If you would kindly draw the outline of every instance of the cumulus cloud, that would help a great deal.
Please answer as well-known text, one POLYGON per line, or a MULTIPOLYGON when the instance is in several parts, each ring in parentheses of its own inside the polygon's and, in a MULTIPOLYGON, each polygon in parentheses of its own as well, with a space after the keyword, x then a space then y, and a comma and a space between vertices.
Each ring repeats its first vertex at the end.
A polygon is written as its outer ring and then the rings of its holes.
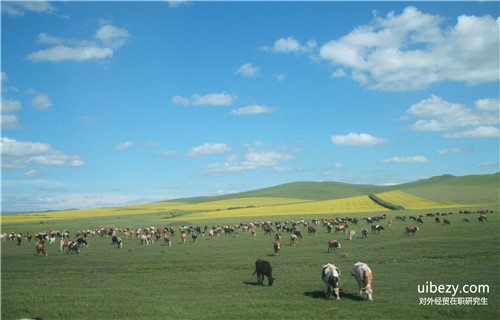
POLYGON ((19 168, 24 168, 32 166, 62 166, 77 167, 84 166, 84 162, 79 155, 67 155, 60 151, 54 150, 48 144, 36 142, 19 141, 5 137, 1 137, 0 139, 2 147, 2 168, 6 169, 19 168))
POLYGON ((218 106, 229 105, 233 104, 236 99, 236 95, 234 95, 224 92, 220 93, 213 93, 207 94, 202 96, 197 93, 192 95, 188 98, 177 95, 173 97, 172 102, 179 105, 211 105, 218 106))
POLYGON ((363 133, 359 134, 354 132, 352 132, 347 135, 332 135, 331 137, 332 143, 340 145, 348 145, 358 147, 371 147, 378 144, 386 143, 389 139, 378 138, 373 136, 369 134, 363 133))
POLYGON ((468 130, 461 132, 452 133, 448 133, 443 136, 446 138, 496 138, 500 136, 500 132, 498 128, 499 127, 487 126, 481 126, 476 128, 468 130))
POLYGON ((446 148, 445 148, 438 150, 438 154, 445 154, 462 153, 469 153, 473 152, 474 148, 470 146, 466 146, 464 147, 446 148))
POLYGON ((283 172, 280 163, 285 160, 291 160, 295 158, 292 155, 282 152, 263 150, 258 151, 254 150, 249 150, 245 155, 243 161, 238 161, 237 157, 233 155, 228 157, 227 162, 210 164, 204 168, 206 172, 211 175, 220 175, 230 173, 243 173, 265 167, 272 167, 278 172, 283 172))
POLYGON ((51 106, 52 106, 52 102, 48 95, 44 94, 37 94, 31 101, 31 103, 32 107, 38 110, 44 110, 51 106))
POLYGON ((451 133, 447 133, 443 136, 450 138, 454 138, 475 137, 479 138, 484 137, 498 137, 498 128, 491 126, 499 123, 499 116, 500 104, 498 99, 480 99, 475 102, 475 108, 468 108, 464 105, 448 102, 433 94, 430 99, 425 99, 410 107, 406 113, 407 117, 419 118, 409 129, 416 131, 451 131, 466 127, 466 131, 451 133))
POLYGON ((260 68, 252 65, 251 63, 246 63, 239 67, 235 74, 239 74, 245 77, 256 77, 260 75, 260 68))
POLYGON ((1 109, 2 113, 8 113, 17 111, 21 109, 22 108, 22 104, 20 101, 16 100, 11 100, 2 98, 1 101, 1 109))
POLYGON ((375 15, 371 24, 359 26, 339 39, 330 41, 322 46, 319 53, 320 57, 351 71, 352 78, 371 90, 392 91, 403 91, 423 89, 435 83, 447 80, 464 81, 469 84, 499 80, 499 31, 500 19, 489 16, 480 17, 464 15, 459 16, 455 25, 441 27, 446 20, 438 15, 426 14, 411 6, 404 9, 401 15, 391 11, 385 18, 375 15))
POLYGON ((252 105, 244 107, 243 107, 236 109, 231 110, 231 114, 238 115, 249 115, 265 113, 271 113, 275 112, 275 109, 273 108, 268 107, 264 105, 263 106, 257 105, 252 105))
POLYGON ((38 35, 38 43, 48 45, 52 45, 53 47, 28 54, 27 58, 34 62, 48 61, 57 62, 66 60, 78 62, 92 60, 101 60, 112 57, 114 52, 126 43, 131 37, 130 33, 125 29, 108 24, 98 29, 93 39, 77 40, 51 36, 46 33, 42 33, 38 35))
POLYGON ((128 141, 119 144, 115 146, 115 150, 123 150, 127 149, 136 145, 136 143, 134 142, 128 141))
POLYGON ((317 43, 313 40, 308 41, 305 45, 301 45, 300 42, 292 37, 286 38, 281 38, 275 41, 274 46, 264 46, 260 48, 266 51, 276 53, 293 53, 300 54, 310 52, 316 47, 317 43))
POLYGON ((396 163, 426 163, 430 161, 424 156, 408 156, 404 157, 394 156, 394 157, 387 159, 386 159, 381 162, 387 164, 396 163))
POLYGON ((233 149, 225 144, 221 143, 205 143, 205 144, 193 148, 185 155, 189 157, 194 157, 203 155, 214 154, 220 154, 231 151, 233 149))
POLYGON ((58 9, 51 4, 51 3, 43 1, 32 1, 28 2, 14 1, 3 1, 1 4, 2 8, 2 12, 6 12, 8 15, 17 17, 24 16, 26 13, 31 12, 41 14, 43 13, 48 14, 55 12, 58 9))

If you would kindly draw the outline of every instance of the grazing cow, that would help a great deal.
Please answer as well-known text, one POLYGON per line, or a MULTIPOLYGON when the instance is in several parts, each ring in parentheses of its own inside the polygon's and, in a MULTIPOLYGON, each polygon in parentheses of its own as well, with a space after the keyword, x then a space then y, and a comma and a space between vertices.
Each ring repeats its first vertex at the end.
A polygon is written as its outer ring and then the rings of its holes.
POLYGON ((486 215, 482 215, 478 217, 478 220, 479 222, 488 221, 488 219, 486 215))
POLYGON ((388 227, 391 227, 393 223, 392 219, 391 221, 390 219, 388 222, 388 227))
POLYGON ((272 273, 272 268, 271 264, 267 261, 259 259, 255 262, 256 269, 253 274, 254 276, 257 272, 257 281, 259 284, 263 284, 264 276, 268 276, 268 282, 269 286, 272 286, 275 279, 273 278, 272 273))
POLYGON ((373 277, 371 269, 369 268, 367 264, 361 262, 357 262, 354 266, 354 270, 352 275, 353 275, 358 283, 360 290, 360 295, 363 296, 363 292, 365 292, 368 300, 372 300, 373 290, 371 284, 373 277))
POLYGON ((380 233, 381 230, 385 230, 385 228, 381 225, 372 225, 372 232, 376 232, 380 233))
POLYGON ((362 231, 362 237, 365 238, 368 236, 368 230, 365 228, 363 228, 362 231))
POLYGON ((196 233, 193 233, 192 236, 193 242, 197 243, 197 239, 198 237, 196 233))
POLYGON ((186 235, 184 232, 181 236, 181 244, 185 244, 186 239, 186 235))
POLYGON ((327 287, 326 298, 329 298, 332 292, 334 292, 336 296, 336 299, 339 300, 340 299, 339 292, 339 282, 341 274, 339 269, 334 265, 329 263, 323 266, 322 274, 322 278, 327 287))
POLYGON ((116 240, 117 246, 119 249, 122 248, 123 244, 123 242, 121 238, 117 238, 117 242, 116 240))
POLYGON ((352 240, 353 236, 354 238, 356 234, 356 231, 354 230, 352 230, 350 231, 349 240, 352 240))
POLYGON ((251 231, 252 236, 255 237, 256 235, 256 231, 257 230, 253 229, 251 231))
POLYGON ((170 236, 166 235, 164 237, 164 244, 169 246, 170 248, 171 244, 171 241, 170 236))
POLYGON ((436 223, 440 223, 440 218, 439 217, 435 217, 435 221, 436 223))
POLYGON ((335 240, 330 240, 328 246, 328 251, 329 253, 332 249, 334 251, 341 248, 341 244, 335 240))
POLYGON ((279 241, 275 241, 274 244, 274 254, 278 256, 280 256, 281 252, 281 245, 279 241))
POLYGON ((150 243, 148 236, 144 235, 140 235, 141 244, 142 246, 145 242, 147 246, 148 244, 149 246, 149 241, 150 243))
POLYGON ((86 240, 87 239, 79 238, 77 240, 77 244, 78 246, 82 245, 88 248, 88 244, 86 240))
POLYGON ((419 228, 418 227, 408 226, 405 228, 405 232, 407 236, 410 235, 410 234, 414 236, 416 231, 419 231, 419 228))
POLYGON ((47 256, 47 252, 45 248, 43 243, 41 242, 40 242, 36 244, 36 253, 38 256, 41 251, 45 256, 47 256))
POLYGON ((291 240, 290 244, 291 246, 295 246, 297 242, 298 238, 297 235, 293 234, 291 236, 291 240))
POLYGON ((444 219, 443 222, 443 224, 446 224, 451 225, 451 223, 449 219, 444 219))
POLYGON ((469 219, 465 218, 461 221, 464 222, 469 223, 470 222, 469 219))
POLYGON ((418 217, 416 220, 417 223, 419 223, 423 224, 423 221, 421 217, 418 217))
POLYGON ((282 240, 281 239, 281 234, 279 233, 278 232, 275 236, 275 240, 278 241, 282 240))
POLYGON ((70 240, 65 240, 61 239, 60 242, 60 251, 63 252, 65 247, 69 248, 70 244, 74 242, 70 240))
POLYGON ((308 233, 310 236, 312 232, 313 233, 317 236, 317 232, 315 228, 311 226, 308 226, 308 233))

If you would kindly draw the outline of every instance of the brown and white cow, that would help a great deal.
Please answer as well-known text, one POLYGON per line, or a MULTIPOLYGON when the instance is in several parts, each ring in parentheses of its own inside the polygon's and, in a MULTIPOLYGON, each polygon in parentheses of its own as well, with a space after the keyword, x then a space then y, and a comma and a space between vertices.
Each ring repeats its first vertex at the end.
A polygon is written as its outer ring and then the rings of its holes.
POLYGON ((39 242, 39 243, 36 244, 36 253, 38 256, 41 251, 45 256, 47 256, 47 252, 44 246, 44 244, 39 242))
POLYGON ((415 233, 415 232, 419 231, 419 228, 418 227, 408 226, 405 228, 405 232, 407 236, 409 235, 413 235, 414 237, 415 233))
POLYGON ((186 235, 184 232, 181 236, 181 244, 185 244, 186 239, 186 235))
POLYGON ((298 238, 297 235, 293 234, 291 236, 291 240, 290 244, 291 246, 295 246, 297 242, 298 238))
POLYGON ((340 299, 339 294, 339 282, 341 274, 339 269, 334 265, 329 263, 323 266, 322 274, 322 278, 327 287, 326 298, 329 298, 332 292, 334 292, 336 296, 336 299, 339 300, 340 299))
POLYGON ((354 265, 354 269, 352 274, 355 278, 358 283, 360 290, 360 295, 363 296, 363 291, 366 295, 368 300, 373 300, 373 289, 371 283, 373 279, 372 271, 366 263, 358 262, 354 265))
POLYGON ((281 245, 279 241, 275 241, 273 247, 274 245, 274 254, 278 256, 280 256, 281 252, 281 245))
POLYGON ((353 240, 351 239, 356 236, 356 231, 355 230, 351 230, 349 236, 349 240, 353 240))
POLYGON ((169 246, 170 248, 171 244, 171 240, 170 236, 166 235, 164 237, 164 244, 169 246))
POLYGON ((334 251, 339 249, 341 248, 341 244, 336 240, 330 240, 328 246, 328 251, 329 253, 332 249, 334 251))

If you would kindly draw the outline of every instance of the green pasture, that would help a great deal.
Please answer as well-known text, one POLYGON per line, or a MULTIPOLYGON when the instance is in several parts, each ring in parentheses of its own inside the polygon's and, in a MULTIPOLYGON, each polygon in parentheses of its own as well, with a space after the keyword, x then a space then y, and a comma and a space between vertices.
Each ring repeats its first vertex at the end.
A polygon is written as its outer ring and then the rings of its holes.
MULTIPOLYGON (((160 241, 146 247, 136 238, 126 238, 122 250, 111 244, 111 239, 104 237, 88 238, 89 248, 82 248, 79 255, 58 252, 60 246, 46 244, 48 256, 35 256, 35 242, 23 241, 21 247, 10 241, 1 243, 1 320, 39 317, 46 319, 342 319, 497 319, 500 313, 499 207, 496 201, 487 222, 478 222, 476 214, 467 215, 457 214, 445 216, 452 221, 452 225, 435 224, 434 218, 426 217, 415 237, 404 235, 404 226, 417 224, 409 219, 406 223, 395 220, 396 215, 424 215, 429 211, 390 211, 382 225, 386 226, 389 219, 394 221, 393 226, 376 235, 370 231, 367 239, 361 239, 361 228, 371 226, 364 221, 350 227, 359 235, 350 242, 345 234, 327 233, 326 228, 318 225, 318 236, 309 235, 302 225, 303 236, 294 248, 289 245, 289 234, 282 232, 282 256, 273 256, 274 236, 268 236, 258 227, 256 238, 243 231, 239 236, 222 235, 211 240, 200 236, 196 244, 188 237, 186 244, 181 245, 179 231, 172 239, 172 247, 167 247, 160 241), (451 294, 421 294, 416 287, 429 281, 434 284, 471 285, 489 285, 489 293, 459 294, 455 297, 487 298, 487 305, 420 305, 420 298, 431 297, 451 298, 451 294), (373 272, 374 301, 361 300, 356 282, 350 272, 357 261, 367 262, 373 272), (341 269, 341 300, 325 299, 326 288, 321 279, 321 269, 325 263, 332 263, 341 269), (253 262, 259 258, 272 262, 275 286, 257 285, 253 262), (327 253, 327 242, 332 239, 340 241, 343 249, 334 253, 327 253), (468 217, 469 223, 461 222, 468 217)), ((105 227, 131 228, 173 226, 177 231, 183 220, 169 220, 167 214, 148 214, 73 220, 2 224, 2 232, 38 232, 50 229, 69 230, 74 239, 75 231, 105 227)), ((308 220, 340 216, 292 216, 186 221, 187 226, 211 226, 264 221, 308 220)), ((360 217, 381 214, 362 213, 347 216, 360 217)), ((486 209, 466 207, 467 210, 486 209)), ((449 209, 454 212, 463 208, 449 209)))

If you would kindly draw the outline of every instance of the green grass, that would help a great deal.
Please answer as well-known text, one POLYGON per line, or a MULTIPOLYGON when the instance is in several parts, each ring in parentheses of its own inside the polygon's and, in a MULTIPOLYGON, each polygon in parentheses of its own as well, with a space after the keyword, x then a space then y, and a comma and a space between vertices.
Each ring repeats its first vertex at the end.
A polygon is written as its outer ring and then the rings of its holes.
MULTIPOLYGON (((452 222, 451 226, 434 223, 433 218, 424 217, 424 224, 414 238, 404 236, 404 226, 411 224, 395 221, 395 215, 426 214, 422 211, 390 211, 387 218, 394 221, 394 225, 379 234, 369 234, 368 239, 356 238, 350 242, 345 235, 327 233, 325 228, 318 227, 318 236, 309 236, 302 226, 304 238, 300 239, 296 247, 289 247, 289 234, 284 233, 281 257, 273 256, 273 236, 265 236, 260 228, 255 238, 243 231, 239 237, 222 235, 211 240, 202 237, 194 244, 189 237, 186 245, 180 245, 179 232, 175 235, 171 248, 160 243, 141 247, 139 239, 125 239, 123 250, 112 246, 110 238, 89 238, 90 247, 81 249, 81 255, 69 255, 58 251, 58 245, 47 245, 49 257, 35 256, 34 243, 23 241, 21 247, 10 241, 1 244, 2 271, 1 319, 15 319, 38 316, 47 319, 183 319, 190 318, 213 319, 362 319, 492 319, 498 318, 500 278, 497 274, 499 269, 500 239, 498 205, 489 208, 495 211, 485 223, 478 222, 476 214, 467 216, 471 223, 460 223, 464 215, 447 216, 452 222), (417 293, 417 286, 431 280, 434 284, 489 284, 490 293, 469 295, 488 298, 488 306, 419 306, 419 298, 427 296, 451 296, 446 294, 426 295, 417 293), (356 282, 350 274, 353 266, 358 260, 369 264, 374 274, 374 301, 360 300, 356 282), (327 263, 333 263, 341 269, 341 300, 324 300, 325 286, 321 279, 321 267, 327 263), (252 275, 255 261, 258 257, 272 262, 276 280, 273 287, 256 285, 256 277, 252 275), (327 253, 327 241, 335 238, 343 244, 340 252, 327 253)), ((94 229, 100 226, 137 227, 180 225, 183 221, 171 222, 160 214, 114 217, 2 225, 2 232, 36 232, 49 229, 68 229, 74 234, 75 230, 94 229)), ((278 221, 320 218, 329 216, 282 217, 189 221, 188 225, 212 226, 265 220, 278 221)), ((358 226, 353 226, 359 235, 362 227, 370 227, 362 220, 358 226)), ((349 214, 361 218, 366 214, 349 214)))

